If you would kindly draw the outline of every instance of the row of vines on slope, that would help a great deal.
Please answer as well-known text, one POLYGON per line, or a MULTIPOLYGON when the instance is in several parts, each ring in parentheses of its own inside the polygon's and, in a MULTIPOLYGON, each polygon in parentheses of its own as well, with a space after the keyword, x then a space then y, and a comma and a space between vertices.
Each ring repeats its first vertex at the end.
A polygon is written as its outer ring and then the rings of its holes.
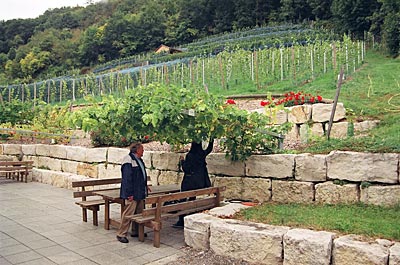
POLYGON ((100 96, 112 94, 121 96, 130 88, 134 88, 138 86, 146 86, 154 82, 162 83, 167 85, 188 86, 193 85, 200 86, 206 86, 212 90, 226 90, 241 87, 250 87, 267 90, 270 85, 283 81, 288 81, 292 85, 298 85, 328 73, 337 73, 343 65, 348 75, 360 67, 364 60, 365 52, 365 42, 354 42, 345 37, 343 42, 316 42, 310 45, 297 45, 290 47, 275 48, 254 50, 235 49, 230 51, 223 51, 216 56, 200 57, 153 65, 141 66, 117 72, 97 76, 89 75, 83 78, 61 78, 30 84, 0 88, 4 100, 9 101, 16 99, 24 101, 39 100, 49 103, 63 102, 69 100, 75 101, 86 96, 100 96))

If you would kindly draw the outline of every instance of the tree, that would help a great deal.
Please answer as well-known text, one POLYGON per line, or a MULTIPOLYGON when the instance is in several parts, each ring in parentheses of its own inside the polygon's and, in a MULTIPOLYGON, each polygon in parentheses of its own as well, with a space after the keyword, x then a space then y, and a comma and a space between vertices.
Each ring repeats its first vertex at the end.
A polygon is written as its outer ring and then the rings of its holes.
POLYGON ((333 0, 307 0, 308 3, 311 8, 312 16, 313 14, 313 19, 318 20, 323 20, 330 19, 332 15, 331 10, 330 11, 333 0))
POLYGON ((379 3, 375 0, 358 0, 354 1, 342 0, 333 0, 331 9, 333 17, 335 29, 341 33, 351 33, 354 37, 359 38, 363 38, 364 32, 369 30, 371 25, 371 20, 369 19, 373 13, 379 9, 379 3))
POLYGON ((297 23, 301 22, 306 19, 309 19, 311 14, 311 9, 307 2, 307 0, 281 0, 281 16, 284 18, 283 21, 297 23))

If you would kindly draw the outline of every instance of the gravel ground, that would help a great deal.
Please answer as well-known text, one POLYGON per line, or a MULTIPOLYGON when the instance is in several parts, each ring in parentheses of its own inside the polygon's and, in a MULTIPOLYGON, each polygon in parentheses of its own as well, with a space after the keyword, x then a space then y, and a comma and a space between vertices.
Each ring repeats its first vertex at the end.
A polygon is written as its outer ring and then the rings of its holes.
POLYGON ((215 254, 212 250, 206 251, 197 251, 189 247, 183 248, 184 255, 180 257, 176 260, 172 262, 167 263, 167 265, 258 265, 255 263, 250 263, 241 259, 234 259, 229 257, 225 257, 215 254))

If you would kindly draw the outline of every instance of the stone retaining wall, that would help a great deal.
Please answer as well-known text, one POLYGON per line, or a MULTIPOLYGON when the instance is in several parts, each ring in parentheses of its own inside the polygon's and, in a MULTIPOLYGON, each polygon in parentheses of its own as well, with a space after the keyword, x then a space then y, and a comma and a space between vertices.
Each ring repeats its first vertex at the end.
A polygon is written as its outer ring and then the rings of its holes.
MULTIPOLYGON (((288 107, 275 113, 270 110, 265 108, 256 109, 255 112, 264 113, 271 117, 272 124, 282 124, 286 122, 291 122, 293 125, 292 129, 285 136, 287 141, 300 140, 306 142, 314 137, 321 137, 325 135, 328 129, 328 124, 333 106, 333 104, 318 103, 310 105, 308 104, 288 107)), ((377 126, 380 121, 374 120, 368 120, 357 122, 348 121, 346 117, 346 110, 344 107, 343 103, 338 102, 336 108, 330 135, 331 138, 344 138, 350 135, 358 135, 377 126)))
POLYGON ((223 206, 212 210, 208 213, 202 213, 186 216, 184 233, 186 245, 199 250, 206 250, 210 249, 219 255, 242 259, 252 263, 274 265, 322 264, 333 265, 365 264, 372 265, 400 265, 400 242, 396 242, 382 239, 367 241, 356 235, 339 235, 329 232, 269 225, 264 224, 247 222, 231 219, 221 216, 218 212, 227 212, 223 206))
MULTIPOLYGON (((227 199, 240 199, 262 202, 266 201, 316 203, 346 203, 361 202, 377 205, 394 205, 400 202, 399 162, 400 154, 395 153, 381 154, 334 151, 327 155, 289 154, 251 156, 246 162, 233 162, 226 159, 224 154, 210 154, 207 159, 208 167, 214 185, 225 185, 227 189, 223 196, 227 199)), ((185 217, 185 243, 196 249, 210 249, 220 255, 244 259, 248 261, 263 264, 326 264, 331 265, 366 264, 400 265, 400 243, 381 239, 371 242, 364 241, 353 235, 339 236, 334 233, 252 223, 229 219, 230 213, 222 218, 218 211, 235 204, 230 203, 226 206, 213 209, 206 213, 195 214, 185 217)), ((0 159, 16 159, 21 156, 25 160, 34 160, 34 167, 31 180, 71 189, 71 181, 92 178, 114 178, 120 176, 120 161, 129 152, 125 148, 88 148, 58 145, 34 145, 0 144, 0 159)), ((144 159, 153 185, 173 183, 180 184, 183 174, 178 169, 179 153, 145 152, 144 159)))
MULTIPOLYGON (((212 153, 207 158, 209 172, 214 185, 223 185, 227 187, 224 197, 228 199, 238 199, 262 202, 267 201, 313 203, 349 203, 360 202, 377 205, 394 205, 400 203, 399 160, 400 153, 365 153, 334 151, 327 155, 295 154, 262 155, 252 156, 245 162, 239 161, 233 162, 225 158, 223 153, 212 153)), ((14 159, 22 155, 24 160, 34 160, 34 168, 31 180, 50 184, 60 187, 70 188, 73 180, 89 178, 114 178, 120 176, 120 161, 129 152, 125 148, 89 148, 59 145, 36 145, 0 144, 0 155, 14 159)), ((143 158, 148 168, 147 170, 153 185, 174 183, 179 184, 184 174, 178 170, 179 154, 162 152, 145 152, 143 158)))

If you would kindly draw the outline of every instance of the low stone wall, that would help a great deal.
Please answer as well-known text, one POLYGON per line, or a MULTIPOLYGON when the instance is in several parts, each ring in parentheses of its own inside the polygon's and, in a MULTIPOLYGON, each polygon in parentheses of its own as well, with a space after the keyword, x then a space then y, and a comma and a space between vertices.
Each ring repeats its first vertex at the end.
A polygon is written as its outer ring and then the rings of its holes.
MULTIPOLYGON (((400 203, 399 160, 400 153, 365 153, 334 151, 327 155, 293 154, 261 155, 252 156, 245 162, 239 161, 233 162, 225 158, 223 153, 212 153, 207 158, 208 168, 213 184, 227 187, 224 196, 227 200, 232 199, 238 199, 262 202, 266 201, 308 203, 351 203, 360 202, 377 205, 394 205, 400 203)), ((129 152, 125 148, 88 148, 73 146, 39 144, 35 145, 0 144, 0 155, 14 159, 21 156, 25 160, 34 160, 34 168, 31 180, 50 184, 60 187, 71 188, 71 181, 89 178, 114 178, 120 176, 120 161, 129 152)), ((153 185, 180 183, 183 176, 178 167, 180 153, 145 152, 143 158, 153 185)))
POLYGON ((242 259, 252 263, 274 265, 322 264, 333 265, 365 264, 374 265, 400 265, 400 242, 379 239, 372 241, 367 241, 355 235, 339 235, 329 232, 269 225, 222 218, 218 218, 218 212, 224 212, 223 207, 216 208, 207 213, 196 214, 185 217, 185 228, 184 232, 186 245, 199 250, 206 250, 210 249, 219 255, 242 259))
MULTIPOLYGON (((272 124, 282 124, 286 122, 291 122, 293 125, 292 129, 285 136, 287 141, 300 140, 306 142, 314 137, 321 137, 325 135, 328 129, 328 124, 333 106, 333 104, 319 103, 311 105, 307 104, 284 108, 286 110, 281 110, 276 113, 272 112, 268 113, 269 109, 263 108, 257 109, 253 111, 264 113, 271 117, 272 124)), ((331 138, 344 138, 348 136, 350 131, 353 135, 358 135, 375 127, 380 122, 376 120, 367 120, 359 122, 351 122, 346 119, 346 110, 343 104, 339 102, 336 107, 335 113, 331 130, 330 135, 331 138)))

